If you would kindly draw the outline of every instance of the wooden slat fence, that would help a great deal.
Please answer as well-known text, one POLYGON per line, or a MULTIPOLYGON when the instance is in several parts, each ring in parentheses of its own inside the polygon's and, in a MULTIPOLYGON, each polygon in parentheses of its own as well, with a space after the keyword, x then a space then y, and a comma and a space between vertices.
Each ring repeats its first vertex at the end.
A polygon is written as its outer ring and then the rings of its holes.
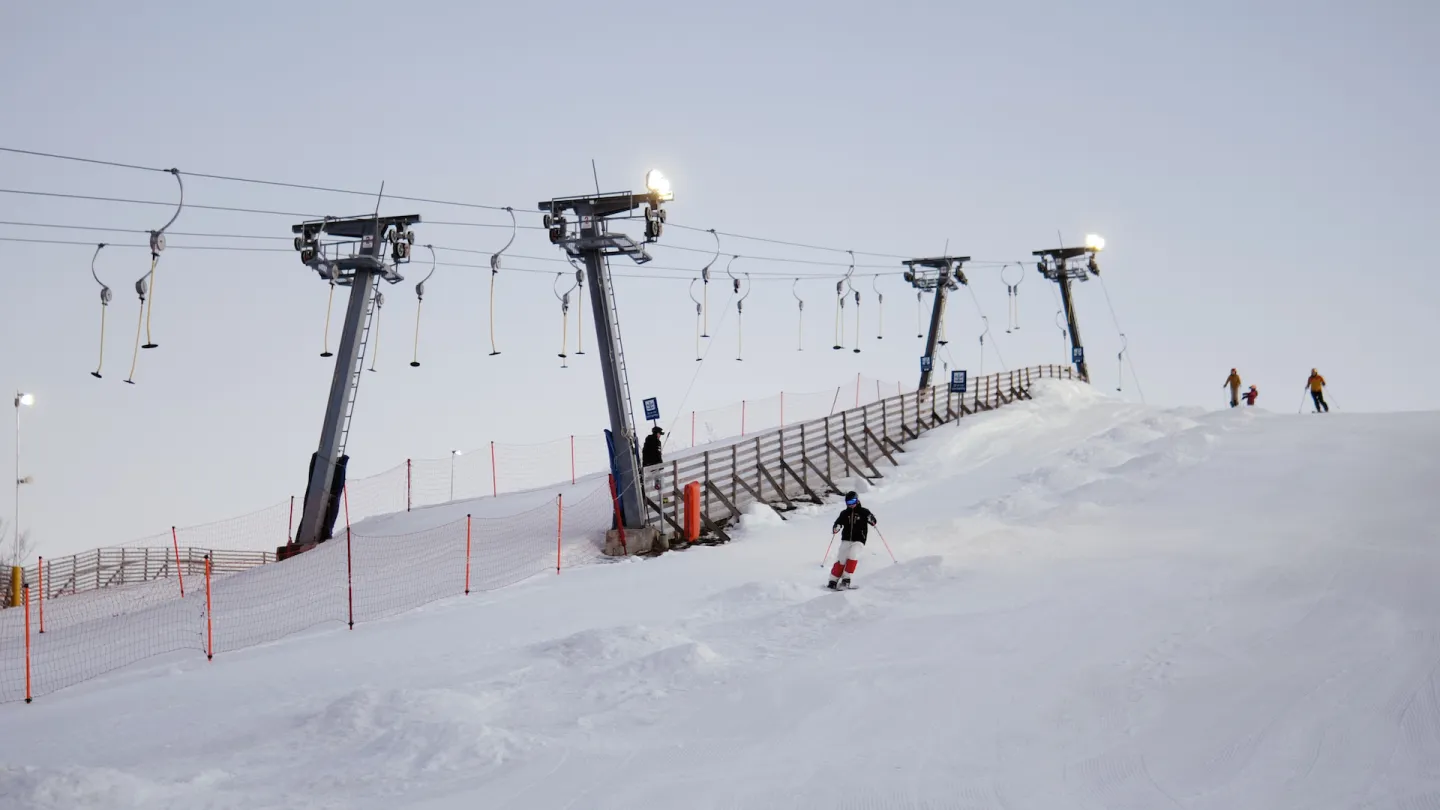
POLYGON ((725 530, 749 503, 762 502, 772 505, 783 515, 798 501, 822 502, 827 494, 842 494, 837 482, 847 477, 882 478, 884 465, 895 465, 904 444, 925 431, 967 415, 991 410, 1027 397, 1034 380, 1046 378, 1075 379, 1070 366, 1037 366, 970 379, 965 393, 949 394, 948 384, 910 392, 805 423, 769 430, 721 447, 713 447, 644 469, 645 504, 651 520, 673 544, 683 537, 683 487, 692 480, 702 485, 701 523, 703 536, 727 541, 725 530))

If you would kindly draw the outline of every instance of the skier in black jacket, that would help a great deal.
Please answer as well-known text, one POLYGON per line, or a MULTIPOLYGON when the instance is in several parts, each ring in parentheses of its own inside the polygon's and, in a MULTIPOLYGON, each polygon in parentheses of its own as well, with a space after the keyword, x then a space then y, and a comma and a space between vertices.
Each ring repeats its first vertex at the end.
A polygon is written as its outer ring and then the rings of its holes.
POLYGON ((857 493, 852 490, 845 495, 846 508, 835 521, 832 528, 832 534, 838 533, 842 536, 837 559, 832 566, 828 587, 833 590, 850 587, 851 577, 856 571, 860 551, 866 542, 869 526, 876 525, 876 519, 872 512, 859 504, 857 493))

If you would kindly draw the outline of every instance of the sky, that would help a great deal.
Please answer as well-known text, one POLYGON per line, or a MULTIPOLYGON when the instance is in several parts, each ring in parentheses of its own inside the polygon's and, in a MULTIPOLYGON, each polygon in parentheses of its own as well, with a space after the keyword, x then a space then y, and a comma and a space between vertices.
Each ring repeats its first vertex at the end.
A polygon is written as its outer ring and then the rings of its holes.
MULTIPOLYGON (((1433 352, 1440 279, 1420 248, 1436 231, 1440 8, 1424 3, 1020 3, 671 5, 355 3, 9 5, 0 14, 0 146, 205 173, 515 208, 521 225, 537 225, 540 199, 642 187, 645 170, 659 166, 675 184, 669 222, 646 268, 615 264, 616 281, 632 391, 659 398, 663 417, 785 391, 821 391, 853 378, 916 379, 915 303, 895 256, 966 255, 975 260, 947 315, 948 363, 979 373, 982 311, 989 319, 983 371, 1066 361, 1054 289, 1030 265, 1030 252, 1102 233, 1101 278, 1076 287, 1076 307, 1094 383, 1121 398, 1226 408, 1223 380, 1233 366, 1273 410, 1299 409, 1311 367, 1325 375, 1335 411, 1425 410, 1440 407, 1433 352), (709 229, 830 248, 818 251, 722 236, 720 263, 756 280, 744 306, 742 362, 726 277, 711 285, 712 349, 696 364, 691 282, 716 246, 709 229), (884 255, 858 257, 854 287, 862 293, 862 353, 834 352, 834 286, 850 264, 846 249, 884 255), (1019 328, 1007 333, 1006 261, 1018 285, 1019 328), (807 302, 801 352, 792 287, 807 302), (876 340, 875 293, 884 294, 884 340, 876 340), (1130 364, 1119 383, 1121 332, 1130 364)), ((240 514, 302 494, 332 372, 323 347, 328 288, 289 251, 194 250, 180 246, 287 247, 289 242, 173 235, 156 271, 151 327, 159 348, 140 353, 135 385, 126 385, 138 313, 132 284, 150 268, 143 248, 105 248, 95 269, 115 293, 107 315, 103 379, 95 379, 102 309, 89 265, 96 241, 142 244, 144 235, 1 224, 0 237, 71 240, 80 246, 0 241, 0 381, 37 397, 21 420, 22 518, 40 554, 55 556, 240 514)), ((376 375, 365 375, 348 452, 355 477, 492 441, 527 443, 601 432, 607 421, 589 308, 586 352, 560 367, 559 253, 538 230, 522 232, 495 283, 497 357, 491 357, 488 270, 439 266, 426 286, 415 369, 416 282, 431 269, 424 249, 385 296, 376 375)), ((159 173, 0 153, 0 189, 174 201, 175 179, 159 173)), ((441 247, 440 261, 480 265, 511 236, 504 211, 385 199, 382 214, 421 214, 416 241, 441 247)), ((163 225, 172 208, 0 193, 0 221, 145 231, 163 225)), ((187 177, 186 203, 325 216, 373 212, 373 198, 187 177)), ((303 218, 184 208, 174 232, 283 237, 303 218)), ((0 454, 9 455, 15 438, 0 430, 0 454)))

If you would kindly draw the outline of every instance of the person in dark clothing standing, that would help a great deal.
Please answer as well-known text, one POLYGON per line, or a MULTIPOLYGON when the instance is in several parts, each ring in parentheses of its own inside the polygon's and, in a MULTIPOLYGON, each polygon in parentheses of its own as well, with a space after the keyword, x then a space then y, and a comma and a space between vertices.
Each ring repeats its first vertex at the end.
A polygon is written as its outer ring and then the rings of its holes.
POLYGON ((659 426, 655 426, 645 440, 642 449, 642 466, 649 466, 663 463, 661 443, 661 437, 664 432, 659 426))
POLYGON ((827 587, 833 590, 850 587, 851 577, 855 572, 858 564, 858 556, 867 539, 869 526, 876 525, 876 519, 873 513, 859 504, 857 493, 852 490, 845 495, 846 508, 835 521, 832 528, 832 534, 838 533, 842 536, 837 559, 832 566, 830 578, 827 587))

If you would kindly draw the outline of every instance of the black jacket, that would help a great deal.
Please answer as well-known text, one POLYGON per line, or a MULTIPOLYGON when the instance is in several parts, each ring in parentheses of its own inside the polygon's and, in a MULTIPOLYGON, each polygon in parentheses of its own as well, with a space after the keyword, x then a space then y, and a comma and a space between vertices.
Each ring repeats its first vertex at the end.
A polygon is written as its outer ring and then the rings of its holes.
POLYGON ((662 463, 661 440, 659 436, 652 433, 645 439, 642 449, 642 466, 649 466, 662 463))
POLYGON ((858 504, 852 509, 847 507, 834 522, 833 527, 840 528, 842 541, 852 541, 864 544, 867 539, 869 525, 876 525, 876 519, 872 512, 858 504))

